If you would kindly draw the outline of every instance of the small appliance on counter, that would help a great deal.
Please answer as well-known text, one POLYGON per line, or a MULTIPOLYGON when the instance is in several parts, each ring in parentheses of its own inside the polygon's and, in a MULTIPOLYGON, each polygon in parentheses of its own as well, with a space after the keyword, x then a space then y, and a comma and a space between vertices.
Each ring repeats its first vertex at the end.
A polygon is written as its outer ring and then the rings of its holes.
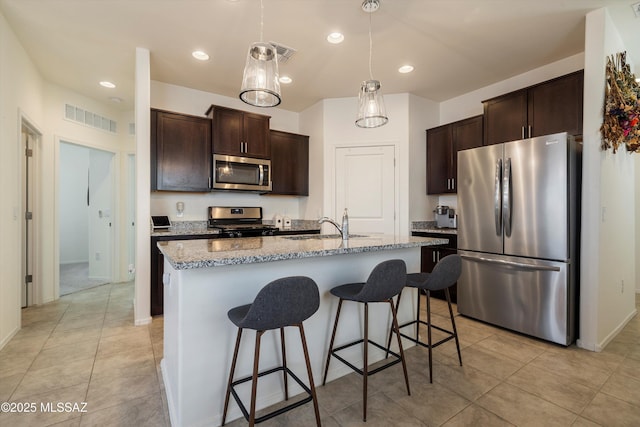
POLYGON ((454 209, 443 205, 438 205, 434 211, 435 212, 436 228, 457 228, 457 216, 454 209))
POLYGON ((165 230, 170 228, 171 224, 169 219, 168 216, 152 216, 151 218, 152 222, 152 226, 154 230, 160 230, 164 229, 165 230))

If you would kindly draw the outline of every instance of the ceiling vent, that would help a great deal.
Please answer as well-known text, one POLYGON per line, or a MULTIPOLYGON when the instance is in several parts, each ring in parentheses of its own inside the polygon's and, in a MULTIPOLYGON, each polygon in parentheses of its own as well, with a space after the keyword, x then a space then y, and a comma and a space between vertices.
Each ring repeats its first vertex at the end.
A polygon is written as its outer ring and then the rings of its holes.
POLYGON ((292 48, 283 45, 269 40, 269 44, 273 45, 276 49, 278 56, 278 63, 281 64, 286 63, 296 52, 296 50, 292 48))

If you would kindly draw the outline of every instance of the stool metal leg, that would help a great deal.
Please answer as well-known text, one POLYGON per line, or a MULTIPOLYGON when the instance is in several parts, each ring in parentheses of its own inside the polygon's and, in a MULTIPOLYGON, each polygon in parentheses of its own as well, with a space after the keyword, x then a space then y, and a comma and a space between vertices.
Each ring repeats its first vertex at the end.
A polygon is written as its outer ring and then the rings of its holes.
POLYGON ((327 357, 323 379, 323 385, 327 384, 326 383, 327 375, 330 362, 334 346, 334 343, 338 322, 343 301, 341 297, 338 304, 332 335, 330 341, 329 349, 327 357))
POLYGON ((454 315, 452 310, 450 297, 449 288, 445 288, 445 294, 447 301, 451 320, 453 332, 457 349, 459 359, 459 363, 462 367, 462 363, 460 347, 458 338, 457 329, 455 324, 454 315))
MULTIPOLYGON (((392 326, 390 329, 389 335, 386 348, 386 353, 385 358, 389 357, 390 348, 392 340, 392 336, 395 331, 392 324, 392 326)), ((398 295, 396 303, 396 306, 399 310, 400 299, 402 294, 402 290, 398 295)), ((391 302, 393 305, 393 301, 391 298, 391 302)))
POLYGON ((419 341, 419 331, 420 323, 421 295, 421 289, 417 287, 417 308, 416 329, 416 341, 419 341))
POLYGON ((228 407, 229 400, 231 389, 231 385, 233 381, 234 374, 236 366, 237 358, 238 353, 241 339, 242 332, 242 328, 238 328, 237 338, 234 350, 227 388, 225 396, 224 406, 222 420, 221 425, 224 426, 225 424, 228 407))
POLYGON ((257 389, 259 364, 260 346, 261 338, 264 332, 265 331, 256 331, 256 338, 254 358, 254 363, 252 381, 251 401, 249 423, 249 427, 254 427, 255 423, 256 407, 256 403, 257 389))
POLYGON ((392 323, 393 321, 392 327, 396 334, 398 342, 401 359, 405 380, 408 395, 411 395, 405 358, 403 350, 397 317, 397 312, 393 305, 393 301, 391 298, 389 301, 391 307, 392 315, 392 323))
POLYGON ((363 422, 366 422, 367 402, 368 366, 368 307, 368 303, 364 302, 364 330, 363 353, 363 417, 363 422))
POLYGON ((431 384, 432 382, 432 338, 431 323, 430 300, 430 291, 426 290, 427 319, 428 343, 429 368, 429 378, 431 384))
POLYGON ((285 400, 288 400, 288 381, 286 357, 285 336, 284 332, 284 328, 280 328, 281 342, 281 346, 283 365, 283 378, 284 382, 285 400))
POLYGON ((321 426, 321 422, 320 418, 319 409, 312 371, 310 361, 304 330, 303 325, 299 323, 298 327, 300 332, 301 339, 305 360, 309 381, 311 393, 313 401, 314 409, 317 425, 319 427, 321 426))

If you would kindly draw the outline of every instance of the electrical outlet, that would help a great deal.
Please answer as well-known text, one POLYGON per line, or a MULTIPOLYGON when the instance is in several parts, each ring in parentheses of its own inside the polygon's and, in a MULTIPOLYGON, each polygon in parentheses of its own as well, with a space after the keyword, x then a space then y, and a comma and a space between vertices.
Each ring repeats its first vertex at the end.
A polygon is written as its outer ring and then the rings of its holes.
POLYGON ((631 6, 633 10, 636 17, 640 17, 640 2, 636 3, 631 5, 631 6))

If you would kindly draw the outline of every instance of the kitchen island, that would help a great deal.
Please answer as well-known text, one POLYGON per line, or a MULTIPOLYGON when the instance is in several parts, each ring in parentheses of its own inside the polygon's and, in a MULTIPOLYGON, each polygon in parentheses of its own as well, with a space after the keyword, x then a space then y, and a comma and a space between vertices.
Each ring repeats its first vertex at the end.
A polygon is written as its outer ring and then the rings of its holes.
MULTIPOLYGON (((164 256, 164 357, 161 363, 172 426, 220 425, 225 389, 237 330, 227 317, 227 311, 234 307, 252 302, 259 290, 269 282, 281 277, 301 275, 313 278, 318 285, 321 299, 318 312, 304 323, 315 382, 320 385, 337 299, 328 294, 331 288, 342 283, 365 281, 374 266, 387 259, 404 259, 409 273, 420 270, 420 247, 447 243, 446 239, 378 235, 353 237, 344 243, 339 236, 310 236, 279 236, 231 239, 159 241, 158 246, 164 256)), ((360 338, 362 323, 361 308, 356 304, 344 304, 341 324, 354 326, 339 328, 336 338, 338 343, 360 338)), ((280 375, 271 375, 260 379, 257 407, 262 408, 284 399, 280 375)), ((370 312, 371 340, 384 343, 390 322, 388 304, 372 304, 370 312)), ((281 362, 279 334, 276 330, 266 335, 262 347, 260 369, 274 367, 281 362)), ((287 365, 304 379, 305 368, 297 330, 287 331, 287 365)), ((254 333, 248 330, 243 336, 236 372, 237 377, 249 374, 252 370, 254 333)), ((401 321, 412 317, 415 305, 413 298, 404 298, 398 313, 401 321)), ((334 362, 329 372, 329 381, 352 371, 345 366, 334 362)), ((361 348, 354 346, 343 354, 357 365, 362 359, 361 348)), ((233 399, 229 407, 228 421, 242 416, 233 399)), ((383 352, 371 349, 369 359, 372 363, 385 357, 383 352)), ((238 389, 243 400, 248 398, 251 386, 247 382, 246 389, 238 389)), ((291 396, 302 390, 289 384, 291 396)))

